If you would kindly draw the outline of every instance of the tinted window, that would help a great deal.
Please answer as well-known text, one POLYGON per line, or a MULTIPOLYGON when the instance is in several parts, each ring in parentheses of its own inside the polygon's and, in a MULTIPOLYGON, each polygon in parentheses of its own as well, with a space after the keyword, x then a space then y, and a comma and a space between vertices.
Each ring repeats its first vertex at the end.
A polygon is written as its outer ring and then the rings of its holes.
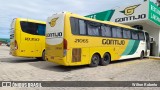
POLYGON ((136 33, 133 33, 132 35, 131 31, 133 30, 124 29, 120 27, 112 26, 99 23, 86 20, 84 20, 72 17, 71 19, 70 17, 70 21, 72 34, 77 35, 83 35, 87 36, 85 35, 94 36, 100 36, 107 37, 122 38, 131 39, 132 36, 133 38, 134 39, 138 39, 138 35, 140 34, 136 33))
POLYGON ((139 32, 138 36, 139 34, 139 39, 141 40, 145 40, 144 33, 143 32, 139 32))
POLYGON ((134 31, 132 31, 132 39, 134 39, 138 40, 138 32, 134 31))
POLYGON ((117 36, 118 38, 122 38, 122 29, 118 27, 117 28, 117 36))
POLYGON ((124 29, 123 30, 123 38, 128 39, 130 39, 131 38, 131 34, 130 30, 124 29))
POLYGON ((100 28, 98 24, 99 23, 89 22, 88 21, 87 26, 88 35, 97 36, 99 36, 99 32, 100 28))
POLYGON ((24 32, 35 35, 45 35, 45 31, 46 25, 42 24, 33 23, 29 22, 25 22, 24 21, 20 22, 23 33, 24 32))
POLYGON ((84 20, 79 20, 79 26, 80 34, 82 35, 86 35, 86 24, 84 20))
POLYGON ((112 37, 115 37, 122 38, 122 29, 118 27, 112 27, 112 37))
POLYGON ((38 24, 38 29, 37 27, 38 35, 45 35, 45 33, 46 25, 40 24, 38 24))
POLYGON ((71 23, 71 28, 72 34, 78 35, 79 33, 79 28, 78 19, 74 18, 72 18, 70 19, 71 23))
POLYGON ((35 23, 25 22, 21 22, 21 27, 24 33, 25 32, 31 34, 37 35, 37 31, 36 33, 37 29, 36 31, 37 28, 37 25, 35 23))
POLYGON ((102 25, 101 28, 101 32, 103 37, 104 36, 111 37, 111 27, 106 25, 102 25))
POLYGON ((116 31, 117 33, 117 30, 114 26, 112 29, 112 37, 116 37, 117 36, 116 31))

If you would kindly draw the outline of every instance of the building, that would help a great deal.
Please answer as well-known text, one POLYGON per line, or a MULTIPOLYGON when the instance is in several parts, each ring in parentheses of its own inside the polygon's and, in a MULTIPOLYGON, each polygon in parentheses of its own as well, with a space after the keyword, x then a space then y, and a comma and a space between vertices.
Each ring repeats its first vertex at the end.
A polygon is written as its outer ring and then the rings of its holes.
POLYGON ((104 21, 110 21, 115 22, 132 26, 137 25, 142 25, 144 30, 148 32, 149 32, 150 36, 154 38, 155 42, 152 47, 153 47, 151 51, 153 56, 159 56, 160 54, 160 7, 157 6, 157 5, 150 1, 146 1, 140 4, 127 6, 128 7, 121 7, 114 10, 109 10, 92 14, 90 15, 85 16, 88 17, 104 21))

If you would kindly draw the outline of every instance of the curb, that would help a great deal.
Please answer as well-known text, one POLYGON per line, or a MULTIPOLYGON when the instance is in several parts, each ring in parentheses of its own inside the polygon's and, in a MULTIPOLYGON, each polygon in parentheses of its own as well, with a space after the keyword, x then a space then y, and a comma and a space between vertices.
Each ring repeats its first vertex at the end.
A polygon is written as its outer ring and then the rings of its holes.
POLYGON ((160 60, 160 57, 148 57, 149 59, 160 60))

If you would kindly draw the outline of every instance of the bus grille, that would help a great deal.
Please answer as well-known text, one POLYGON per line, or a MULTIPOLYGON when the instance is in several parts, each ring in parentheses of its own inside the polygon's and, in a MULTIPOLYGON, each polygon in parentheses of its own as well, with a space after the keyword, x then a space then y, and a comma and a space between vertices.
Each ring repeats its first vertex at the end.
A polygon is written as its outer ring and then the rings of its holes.
POLYGON ((80 62, 81 60, 81 49, 79 48, 75 48, 73 49, 72 50, 72 62, 80 62))

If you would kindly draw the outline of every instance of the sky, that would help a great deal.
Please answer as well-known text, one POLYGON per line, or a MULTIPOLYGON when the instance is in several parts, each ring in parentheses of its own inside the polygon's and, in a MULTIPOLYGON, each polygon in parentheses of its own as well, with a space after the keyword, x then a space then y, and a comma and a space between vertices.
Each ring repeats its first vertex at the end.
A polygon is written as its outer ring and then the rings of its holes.
MULTIPOLYGON (((39 20, 46 21, 47 17, 51 16, 52 14, 64 11, 67 11, 85 16, 90 14, 107 10, 114 9, 124 6, 125 6, 142 3, 144 1, 142 0, 0 0, 0 38, 9 38, 10 30, 10 25, 13 19, 16 18, 26 18, 39 20)), ((157 0, 150 0, 154 2, 157 0)))

